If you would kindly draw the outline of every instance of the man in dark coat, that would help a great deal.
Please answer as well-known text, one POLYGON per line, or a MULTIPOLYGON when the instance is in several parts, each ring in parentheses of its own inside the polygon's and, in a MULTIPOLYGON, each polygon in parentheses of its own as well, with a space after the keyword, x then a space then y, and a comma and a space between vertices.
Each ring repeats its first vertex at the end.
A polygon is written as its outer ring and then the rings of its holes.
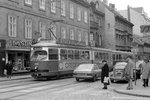
POLYGON ((7 78, 8 78, 12 79, 11 78, 12 73, 13 65, 11 61, 8 61, 8 62, 5 67, 5 68, 7 71, 7 78))
POLYGON ((101 62, 105 65, 102 67, 101 77, 101 81, 104 85, 103 89, 107 89, 107 85, 108 84, 104 83, 104 78, 109 76, 109 68, 106 60, 104 60, 101 62))

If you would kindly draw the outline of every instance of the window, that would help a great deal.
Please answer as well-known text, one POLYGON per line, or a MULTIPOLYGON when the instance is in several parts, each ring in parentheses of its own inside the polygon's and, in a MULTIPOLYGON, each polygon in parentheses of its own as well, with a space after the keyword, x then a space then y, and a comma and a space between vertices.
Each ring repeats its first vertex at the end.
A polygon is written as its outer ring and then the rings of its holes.
POLYGON ((65 4, 65 0, 61 0, 61 15, 64 16, 66 15, 65 9, 66 11, 65 4))
POLYGON ((56 1, 55 0, 51 0, 51 11, 52 13, 56 13, 56 1))
POLYGON ((81 21, 81 8, 79 6, 77 9, 77 20, 80 21, 81 21))
POLYGON ((44 39, 46 39, 46 24, 41 22, 39 24, 39 32, 41 33, 41 37, 44 39))
POLYGON ((58 60, 58 49, 49 49, 49 60, 58 60))
POLYGON ((27 38, 31 39, 32 37, 32 20, 28 19, 25 19, 25 38, 27 38))
POLYGON ((70 31, 70 40, 74 40, 74 30, 72 28, 70 31))
POLYGON ((85 32, 85 42, 87 46, 88 44, 88 34, 89 33, 85 32))
POLYGON ((79 51, 77 50, 75 50, 75 59, 79 59, 79 51))
POLYGON ((74 50, 68 50, 68 60, 72 60, 74 57, 74 55, 72 54, 74 54, 73 51, 74 50))
POLYGON ((61 29, 61 33, 62 39, 66 39, 66 28, 62 27, 61 29))
POLYGON ((43 10, 45 10, 45 0, 39 0, 39 8, 43 10))
POLYGON ((84 13, 84 22, 87 23, 88 23, 88 19, 87 10, 85 10, 84 13))
POLYGON ((8 16, 8 33, 10 34, 7 34, 11 37, 16 37, 17 31, 16 32, 17 26, 17 21, 16 17, 12 16, 8 16))
POLYGON ((102 43, 102 36, 100 34, 99 39, 99 44, 101 47, 102 43))
POLYGON ((61 60, 66 60, 67 58, 67 50, 62 49, 61 48, 60 53, 61 60))
POLYGON ((81 41, 81 31, 78 31, 78 41, 81 41))
POLYGON ((94 40, 94 38, 93 34, 90 34, 90 42, 94 40))
POLYGON ((51 27, 51 35, 50 33, 51 37, 51 40, 56 40, 56 30, 57 28, 55 24, 52 24, 51 27))
POLYGON ((73 4, 70 3, 70 18, 73 19, 74 19, 74 8, 73 4))
POLYGON ((98 54, 98 52, 94 52, 95 60, 98 60, 99 59, 98 54))
POLYGON ((25 4, 30 5, 32 5, 32 0, 25 0, 25 4))

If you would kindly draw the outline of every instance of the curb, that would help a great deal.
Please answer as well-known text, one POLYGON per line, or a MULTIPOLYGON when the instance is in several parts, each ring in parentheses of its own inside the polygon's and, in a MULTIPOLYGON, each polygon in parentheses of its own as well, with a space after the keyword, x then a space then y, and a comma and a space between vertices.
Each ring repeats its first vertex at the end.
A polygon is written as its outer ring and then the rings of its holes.
POLYGON ((129 93, 121 91, 114 89, 112 90, 115 92, 121 94, 134 96, 145 97, 146 97, 150 98, 150 95, 142 94, 129 93))
POLYGON ((31 78, 31 76, 27 77, 21 77, 15 78, 11 78, 11 80, 7 79, 8 78, 0 80, 0 82, 7 81, 15 80, 19 80, 31 78))

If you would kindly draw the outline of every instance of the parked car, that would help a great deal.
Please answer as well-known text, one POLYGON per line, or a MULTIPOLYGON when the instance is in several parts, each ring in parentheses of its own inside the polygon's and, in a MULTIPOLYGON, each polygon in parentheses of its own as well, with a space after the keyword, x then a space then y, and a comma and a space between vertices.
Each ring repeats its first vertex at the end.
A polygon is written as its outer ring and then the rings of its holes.
MULTIPOLYGON (((127 81, 125 76, 124 75, 125 71, 124 73, 125 69, 125 68, 127 64, 127 62, 118 62, 114 65, 113 70, 110 74, 110 78, 111 82, 122 81, 127 81)), ((135 80, 135 73, 137 75, 138 74, 136 69, 136 72, 134 67, 133 69, 133 80, 135 80)))
POLYGON ((97 78, 101 76, 101 70, 98 66, 97 64, 81 64, 74 70, 73 75, 75 77, 76 81, 79 81, 81 79, 92 79, 94 83, 94 80, 95 82, 97 78))
POLYGON ((110 79, 113 83, 114 82, 121 80, 126 80, 125 76, 124 75, 125 67, 127 64, 127 62, 118 62, 114 65, 113 70, 110 74, 110 79))

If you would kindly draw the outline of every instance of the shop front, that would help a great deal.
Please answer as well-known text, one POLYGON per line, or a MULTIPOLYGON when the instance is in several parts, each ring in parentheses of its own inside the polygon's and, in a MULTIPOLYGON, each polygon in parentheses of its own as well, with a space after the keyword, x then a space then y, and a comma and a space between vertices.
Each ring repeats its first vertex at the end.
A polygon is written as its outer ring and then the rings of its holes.
POLYGON ((29 71, 30 67, 29 64, 30 66, 30 48, 32 44, 32 41, 30 40, 18 40, 10 39, 6 41, 6 63, 9 59, 10 60, 12 61, 14 66, 13 65, 13 70, 14 74, 16 71, 16 73, 18 72, 29 71))
POLYGON ((6 57, 5 54, 6 40, 0 39, 0 76, 3 76, 4 71, 5 63, 6 58, 4 57, 6 57))

